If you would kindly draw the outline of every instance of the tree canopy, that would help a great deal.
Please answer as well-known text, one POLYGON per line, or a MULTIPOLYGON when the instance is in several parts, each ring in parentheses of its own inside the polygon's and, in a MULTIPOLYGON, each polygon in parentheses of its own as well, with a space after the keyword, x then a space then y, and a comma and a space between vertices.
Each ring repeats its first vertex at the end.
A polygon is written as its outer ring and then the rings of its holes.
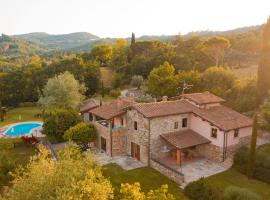
POLYGON ((156 97, 169 96, 171 96, 176 95, 177 91, 177 81, 175 73, 175 68, 167 62, 164 62, 163 64, 158 67, 153 69, 150 73, 147 80, 147 91, 151 94, 156 97))
POLYGON ((39 104, 44 108, 59 108, 74 109, 78 108, 78 107, 84 98, 83 94, 86 90, 85 86, 79 83, 70 72, 66 72, 64 73, 59 75, 53 78, 49 79, 43 91, 43 96, 41 96, 39 100, 39 104))

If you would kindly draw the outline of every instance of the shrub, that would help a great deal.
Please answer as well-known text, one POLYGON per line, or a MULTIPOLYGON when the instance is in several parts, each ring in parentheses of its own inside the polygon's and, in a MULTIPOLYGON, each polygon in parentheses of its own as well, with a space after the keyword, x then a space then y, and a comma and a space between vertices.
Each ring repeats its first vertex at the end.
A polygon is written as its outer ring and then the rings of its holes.
POLYGON ((96 133, 95 128, 93 124, 85 123, 86 122, 82 122, 70 128, 66 131, 65 131, 64 135, 64 139, 67 140, 71 140, 77 143, 78 144, 83 144, 83 145, 94 141, 96 137, 96 133))
POLYGON ((10 138, 8 139, 0 139, 0 151, 13 149, 15 146, 16 145, 23 142, 21 140, 20 138, 10 138))
POLYGON ((131 84, 131 85, 137 88, 141 88, 140 87, 143 83, 144 80, 142 76, 140 75, 135 75, 132 77, 131 84))
POLYGON ((112 89, 109 93, 110 96, 115 97, 115 98, 120 96, 121 94, 121 92, 119 88, 115 89, 112 89))
MULTIPOLYGON (((257 149, 256 158, 256 159, 254 171, 254 178, 267 183, 270 183, 270 159, 269 155, 263 152, 261 152, 258 150, 257 149)), ((249 156, 249 149, 246 147, 241 147, 236 153, 234 157, 234 162, 233 166, 240 172, 244 174, 247 174, 247 168, 249 156)))
POLYGON ((212 186, 206 183, 205 179, 203 178, 202 178, 197 181, 192 182, 187 185, 184 190, 185 195, 191 199, 192 200, 218 200, 220 199, 220 195, 218 190, 212 186))
POLYGON ((10 158, 6 152, 7 151, 1 150, 0 155, 0 186, 6 185, 11 179, 11 176, 9 172, 14 170, 16 165, 15 164, 14 160, 10 158))
POLYGON ((140 95, 140 96, 136 98, 136 102, 140 102, 147 103, 154 102, 155 100, 150 94, 146 94, 144 95, 140 95))
POLYGON ((59 142, 63 141, 63 136, 65 131, 69 129, 70 127, 74 126, 81 121, 80 117, 79 116, 75 111, 71 110, 70 110, 59 109, 55 110, 45 114, 44 119, 43 129, 43 133, 48 136, 49 139, 53 139, 57 142, 59 142))
POLYGON ((262 200, 262 198, 256 194, 244 188, 234 187, 230 187, 225 190, 223 200, 262 200))

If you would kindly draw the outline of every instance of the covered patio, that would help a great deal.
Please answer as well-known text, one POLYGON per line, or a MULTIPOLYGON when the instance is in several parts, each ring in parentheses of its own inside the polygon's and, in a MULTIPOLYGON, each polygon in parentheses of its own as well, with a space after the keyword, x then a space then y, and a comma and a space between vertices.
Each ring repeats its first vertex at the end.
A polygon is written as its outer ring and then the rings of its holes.
POLYGON ((162 152, 163 152, 163 156, 159 156, 154 159, 158 160, 161 163, 171 168, 178 169, 183 165, 190 162, 198 160, 203 158, 196 149, 196 146, 210 143, 210 141, 192 130, 188 129, 189 130, 180 131, 169 133, 163 134, 160 136, 163 143, 164 144, 162 152))

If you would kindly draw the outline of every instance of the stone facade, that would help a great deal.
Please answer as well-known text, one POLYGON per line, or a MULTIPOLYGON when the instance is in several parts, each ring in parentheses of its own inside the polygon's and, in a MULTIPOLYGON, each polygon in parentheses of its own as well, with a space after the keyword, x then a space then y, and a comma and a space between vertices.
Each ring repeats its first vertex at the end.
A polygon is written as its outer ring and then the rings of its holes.
POLYGON ((149 142, 148 137, 149 139, 149 120, 146 118, 141 114, 135 110, 130 110, 128 111, 127 112, 127 122, 126 126, 127 130, 127 142, 126 149, 127 155, 131 155, 131 142, 132 142, 140 146, 140 159, 143 163, 148 164, 149 158, 149 154, 148 150, 149 142), (137 130, 134 129, 134 122, 137 122, 137 130))
POLYGON ((103 126, 97 122, 95 122, 94 125, 96 129, 97 136, 96 143, 98 149, 101 149, 101 137, 105 138, 106 140, 106 153, 109 155, 111 155, 111 150, 110 146, 111 148, 110 137, 110 128, 108 127, 103 126))
POLYGON ((121 128, 116 128, 112 129, 112 147, 112 156, 126 155, 126 151, 127 133, 127 129, 124 127, 119 127, 121 128))
POLYGON ((163 174, 172 180, 180 185, 184 182, 184 175, 181 173, 175 170, 169 168, 153 160, 150 161, 150 166, 156 170, 163 174))
POLYGON ((164 143, 161 139, 160 136, 161 134, 173 132, 183 130, 189 129, 190 125, 190 115, 188 114, 182 114, 178 115, 168 116, 156 118, 150 120, 150 150, 152 155, 161 155, 165 154, 162 151, 165 144, 164 143), (187 127, 182 128, 182 119, 185 119, 183 118, 187 118, 187 127), (178 128, 175 128, 175 122, 179 123, 178 124, 178 128))
POLYGON ((223 148, 217 146, 212 144, 204 144, 202 145, 198 145, 196 148, 196 149, 199 153, 201 155, 206 157, 211 160, 217 161, 218 162, 222 162, 223 160, 223 148))

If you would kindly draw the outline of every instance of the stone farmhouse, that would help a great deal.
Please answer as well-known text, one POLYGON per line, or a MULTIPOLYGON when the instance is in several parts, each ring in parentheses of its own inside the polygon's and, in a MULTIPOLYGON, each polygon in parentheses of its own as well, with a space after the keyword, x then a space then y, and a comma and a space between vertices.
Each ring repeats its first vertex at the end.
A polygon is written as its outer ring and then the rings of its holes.
POLYGON ((252 120, 245 116, 223 105, 225 100, 208 92, 203 93, 198 93, 186 94, 171 98, 163 97, 162 102, 144 103, 136 103, 131 98, 123 99, 120 98, 110 103, 89 110, 87 119, 92 119, 97 130, 97 148, 105 152, 110 156, 127 155, 132 157, 154 168, 178 182, 185 176, 179 172, 175 167, 187 164, 192 161, 203 157, 218 162, 224 162, 228 157, 232 156, 236 149, 249 142, 252 130, 252 120))

